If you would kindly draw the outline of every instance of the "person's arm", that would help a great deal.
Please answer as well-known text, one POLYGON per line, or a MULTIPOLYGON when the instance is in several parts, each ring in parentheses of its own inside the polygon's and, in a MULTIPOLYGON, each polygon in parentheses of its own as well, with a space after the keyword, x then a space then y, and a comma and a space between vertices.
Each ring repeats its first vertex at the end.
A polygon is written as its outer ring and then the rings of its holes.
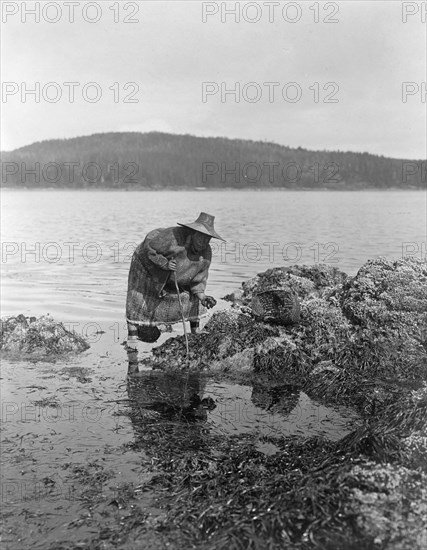
POLYGON ((172 233, 167 229, 159 229, 153 231, 148 234, 143 244, 143 252, 149 260, 151 262, 158 267, 165 270, 176 270, 176 261, 170 258, 174 256, 178 248, 172 233))
POLYGON ((205 295, 205 290, 207 285, 208 273, 210 262, 208 264, 206 261, 207 266, 196 275, 193 279, 190 286, 190 290, 191 294, 196 294, 201 301, 205 295))
POLYGON ((210 308, 216 305, 216 301, 210 296, 206 296, 205 292, 207 284, 208 275, 208 271, 210 266, 211 260, 211 251, 210 246, 202 265, 201 269, 193 279, 190 286, 190 290, 191 294, 196 294, 200 302, 206 307, 210 308))
POLYGON ((205 291, 207 283, 208 273, 209 264, 206 269, 202 271, 193 279, 190 291, 192 294, 196 294, 199 300, 202 305, 209 309, 215 306, 217 302, 212 296, 206 296, 205 291))

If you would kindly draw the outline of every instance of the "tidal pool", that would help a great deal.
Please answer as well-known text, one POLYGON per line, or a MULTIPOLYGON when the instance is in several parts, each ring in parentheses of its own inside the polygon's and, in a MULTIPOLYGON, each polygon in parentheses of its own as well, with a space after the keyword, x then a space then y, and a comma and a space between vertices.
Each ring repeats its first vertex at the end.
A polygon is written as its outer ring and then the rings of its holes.
POLYGON ((358 415, 349 408, 341 407, 330 408, 322 405, 312 400, 303 392, 258 391, 256 387, 219 383, 212 383, 207 385, 204 393, 216 401, 217 407, 208 413, 208 423, 215 429, 228 434, 254 433, 263 436, 282 436, 295 435, 305 437, 321 437, 334 441, 339 440, 353 430, 358 419, 358 415))
POLYGON ((150 485, 163 445, 171 433, 182 435, 182 447, 175 448, 177 456, 188 453, 191 443, 195 451, 213 436, 227 437, 240 436, 266 456, 279 451, 274 439, 284 436, 318 437, 337 441, 353 428, 359 419, 352 410, 324 407, 289 386, 247 385, 215 380, 199 373, 177 374, 156 371, 140 372, 138 376, 126 377, 127 363, 125 350, 108 332, 108 327, 103 325, 104 330, 90 349, 79 356, 64 358, 56 362, 2 360, 2 487, 4 547, 9 550, 69 548, 66 541, 95 541, 107 535, 111 538, 122 536, 123 520, 132 526, 134 521, 153 526, 143 537, 153 536, 153 548, 164 548, 163 540, 154 527, 164 518, 164 510, 157 506, 157 493, 150 485), (138 507, 144 511, 144 518, 134 519, 138 507))
POLYGON ((344 407, 327 407, 310 399, 305 393, 288 386, 245 385, 226 382, 218 382, 194 373, 188 375, 142 372, 129 383, 130 404, 139 418, 149 417, 148 410, 156 413, 160 422, 162 417, 170 420, 195 422, 202 423, 213 432, 229 436, 233 435, 250 434, 261 437, 280 437, 287 436, 318 437, 333 441, 337 441, 354 429, 359 417, 352 409, 344 407))

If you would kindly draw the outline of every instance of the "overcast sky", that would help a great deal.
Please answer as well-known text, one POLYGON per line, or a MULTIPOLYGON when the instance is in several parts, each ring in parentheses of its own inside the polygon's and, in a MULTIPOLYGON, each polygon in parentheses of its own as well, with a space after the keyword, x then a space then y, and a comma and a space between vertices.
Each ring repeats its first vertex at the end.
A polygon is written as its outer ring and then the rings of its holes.
MULTIPOLYGON (((283 2, 276 6, 264 2, 240 3, 240 23, 230 14, 222 23, 223 2, 98 2, 100 12, 96 13, 96 2, 81 2, 74 7, 74 22, 68 21, 71 8, 62 2, 53 2, 44 15, 51 20, 61 17, 57 23, 44 20, 42 8, 47 2, 40 2, 41 21, 37 24, 31 14, 22 13, 21 2, 3 2, 2 45, 2 150, 10 150, 37 141, 113 131, 157 131, 269 141, 289 146, 313 149, 365 151, 386 156, 421 159, 426 157, 426 106, 422 83, 426 81, 426 24, 420 3, 349 1, 327 3, 308 1, 288 4, 283 16, 283 2), (40 103, 29 93, 22 102, 22 92, 35 87, 36 82, 41 83, 40 103), (240 82, 240 103, 233 94, 221 95, 221 85, 232 88, 240 82), (55 103, 47 101, 41 90, 48 82, 56 82, 44 91, 52 101, 60 90, 63 96, 55 103), (74 104, 69 101, 70 87, 64 82, 76 82, 74 104), (402 101, 402 82, 409 82, 408 91, 407 102, 402 101), (202 99, 203 82, 210 82, 211 94, 202 99), (97 103, 88 102, 99 89, 103 95, 97 103), (402 3, 408 12, 406 24, 402 20, 402 3), (135 103, 124 103, 124 98, 130 94, 135 103), (83 96, 83 87, 92 81, 98 85, 86 88, 83 96), (125 16, 140 22, 124 23, 125 16), (218 13, 206 14, 204 23, 202 10, 218 13), (326 24, 325 19, 338 21, 326 24)), ((27 9, 34 8, 36 2, 26 2, 27 9)), ((228 9, 236 3, 227 1, 228 9)))

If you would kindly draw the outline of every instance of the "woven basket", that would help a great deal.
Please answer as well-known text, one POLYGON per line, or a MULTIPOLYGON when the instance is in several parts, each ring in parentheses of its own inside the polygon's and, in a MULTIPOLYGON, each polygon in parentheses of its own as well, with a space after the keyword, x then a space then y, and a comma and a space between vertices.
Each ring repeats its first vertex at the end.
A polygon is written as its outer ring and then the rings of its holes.
POLYGON ((293 324, 299 322, 300 318, 300 305, 297 297, 293 291, 289 289, 272 289, 257 293, 253 296, 251 305, 254 316, 260 320, 271 323, 283 325, 293 324))

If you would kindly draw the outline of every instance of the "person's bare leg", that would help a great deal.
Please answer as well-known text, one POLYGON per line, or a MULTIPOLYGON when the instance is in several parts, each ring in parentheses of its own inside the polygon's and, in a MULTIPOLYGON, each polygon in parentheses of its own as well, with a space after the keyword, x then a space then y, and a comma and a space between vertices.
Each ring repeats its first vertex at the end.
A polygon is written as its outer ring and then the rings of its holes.
POLYGON ((128 357, 128 374, 134 374, 138 372, 138 359, 137 336, 138 334, 136 325, 134 325, 128 322, 127 324, 128 328, 128 333, 127 344, 126 349, 128 357))
POLYGON ((200 322, 198 321, 190 321, 190 326, 191 332, 192 334, 196 334, 200 332, 200 322))
POLYGON ((128 322, 127 325, 128 331, 127 346, 134 349, 137 349, 137 339, 138 335, 137 326, 128 322))

